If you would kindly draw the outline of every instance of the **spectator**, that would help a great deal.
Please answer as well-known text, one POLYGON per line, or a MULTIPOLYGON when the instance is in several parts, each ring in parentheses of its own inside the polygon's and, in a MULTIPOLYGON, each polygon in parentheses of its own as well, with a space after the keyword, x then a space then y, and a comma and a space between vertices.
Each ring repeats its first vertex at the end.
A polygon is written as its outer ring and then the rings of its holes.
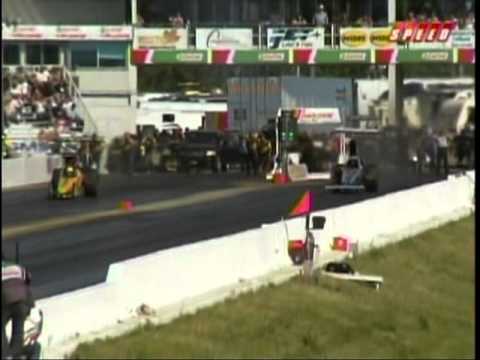
POLYGON ((465 2, 465 6, 464 11, 465 11, 464 13, 466 14, 473 13, 474 9, 473 11, 473 6, 472 1, 469 0, 465 2))
POLYGON ((474 31, 475 29, 475 17, 473 12, 469 12, 465 20, 464 27, 465 29, 474 31))
POLYGON ((125 134, 124 132, 123 143, 123 147, 124 163, 127 164, 127 173, 130 177, 134 175, 135 168, 136 146, 136 142, 132 135, 130 133, 126 132, 125 134))
POLYGON ((271 14, 270 19, 270 23, 273 25, 285 25, 285 22, 283 18, 277 13, 273 13, 275 14, 271 14))
POLYGON ((418 16, 418 21, 421 22, 425 22, 427 19, 427 17, 425 13, 420 13, 418 16))
POLYGON ((407 21, 416 22, 417 20, 417 19, 414 12, 412 11, 410 11, 408 12, 407 21))
POLYGON ((455 137, 454 141, 455 145, 455 149, 457 161, 457 166, 462 167, 464 164, 464 159, 466 159, 468 165, 470 162, 470 155, 469 151, 470 147, 469 140, 467 133, 467 128, 463 129, 459 135, 455 137))
POLYGON ((183 18, 179 12, 174 16, 170 17, 169 20, 172 26, 176 28, 182 28, 185 26, 185 22, 183 18))
POLYGON ((253 175, 257 175, 258 169, 258 145, 257 134, 255 133, 251 133, 247 141, 248 156, 247 175, 250 175, 250 172, 253 171, 253 175))
POLYGON ((36 73, 36 80, 40 83, 45 83, 49 81, 50 79, 50 74, 46 67, 43 67, 40 71, 36 73))
POLYGON ((306 20, 301 14, 297 14, 297 16, 292 19, 291 25, 298 26, 304 26, 308 24, 306 20))
POLYGON ((270 142, 266 138, 263 134, 260 134, 258 144, 259 156, 261 171, 266 174, 271 166, 272 150, 272 146, 270 142))
POLYGON ((449 172, 448 167, 448 140, 446 135, 444 131, 440 130, 436 136, 436 140, 438 148, 437 150, 436 171, 438 177, 443 166, 444 173, 447 177, 449 172))
POLYGON ((422 11, 425 16, 430 19, 433 17, 433 13, 434 13, 432 5, 428 0, 427 2, 425 2, 423 7, 423 11, 422 11))
POLYGON ((328 25, 329 23, 329 18, 327 13, 324 8, 324 4, 320 4, 318 9, 314 16, 313 21, 313 25, 321 27, 324 27, 328 25))
POLYGON ((241 158, 241 171, 248 175, 249 175, 249 156, 247 139, 242 135, 241 134, 239 141, 239 150, 241 158))

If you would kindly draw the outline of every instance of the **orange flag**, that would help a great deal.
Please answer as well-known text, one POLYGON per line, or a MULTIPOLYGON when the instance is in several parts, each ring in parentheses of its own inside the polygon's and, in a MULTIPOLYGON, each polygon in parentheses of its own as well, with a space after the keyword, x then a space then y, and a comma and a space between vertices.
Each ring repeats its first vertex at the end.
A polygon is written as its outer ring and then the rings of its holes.
POLYGON ((306 191, 303 195, 302 197, 297 203, 290 213, 289 216, 296 216, 303 215, 307 214, 312 211, 313 207, 313 197, 311 191, 306 191))

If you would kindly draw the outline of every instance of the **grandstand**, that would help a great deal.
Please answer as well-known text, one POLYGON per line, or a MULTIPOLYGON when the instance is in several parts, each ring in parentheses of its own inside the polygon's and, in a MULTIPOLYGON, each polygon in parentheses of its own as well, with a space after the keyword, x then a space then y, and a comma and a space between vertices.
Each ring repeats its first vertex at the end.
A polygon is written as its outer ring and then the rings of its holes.
POLYGON ((19 67, 23 71, 32 71, 44 66, 48 68, 62 69, 62 73, 77 100, 77 109, 81 112, 87 123, 94 118, 95 130, 105 136, 115 135, 134 128, 136 96, 136 68, 130 65, 129 54, 132 43, 132 2, 116 0, 84 0, 80 1, 62 0, 2 0, 2 75, 7 67, 10 73, 15 73, 19 67))

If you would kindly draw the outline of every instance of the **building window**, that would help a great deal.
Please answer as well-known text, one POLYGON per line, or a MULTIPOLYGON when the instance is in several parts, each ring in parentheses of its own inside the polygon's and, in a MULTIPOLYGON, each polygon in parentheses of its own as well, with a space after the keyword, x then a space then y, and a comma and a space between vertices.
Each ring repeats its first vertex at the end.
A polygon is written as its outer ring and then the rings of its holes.
POLYGON ((48 65, 55 65, 60 63, 59 52, 59 47, 58 45, 50 44, 44 44, 43 47, 43 64, 48 65))
POLYGON ((127 67, 127 44, 123 43, 77 43, 75 44, 71 44, 71 59, 72 67, 127 67))
POLYGON ((125 44, 99 44, 98 47, 98 51, 99 67, 125 67, 126 65, 127 50, 125 44))
POLYGON ((20 63, 20 52, 19 45, 17 44, 4 44, 3 47, 3 63, 6 65, 19 65, 20 63))
POLYGON ((31 65, 39 65, 42 63, 41 58, 42 48, 40 44, 28 44, 30 45, 26 45, 26 64, 31 65))
POLYGON ((77 43, 79 44, 71 44, 71 62, 73 68, 78 67, 97 67, 97 48, 95 44, 81 43, 83 44, 77 43))

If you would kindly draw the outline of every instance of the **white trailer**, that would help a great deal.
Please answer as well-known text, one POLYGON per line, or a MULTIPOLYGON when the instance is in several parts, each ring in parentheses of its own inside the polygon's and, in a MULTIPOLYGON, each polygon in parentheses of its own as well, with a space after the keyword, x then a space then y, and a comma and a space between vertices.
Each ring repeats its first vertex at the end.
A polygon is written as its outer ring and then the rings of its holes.
POLYGON ((192 130, 195 130, 202 126, 207 112, 227 112, 227 102, 189 101, 159 101, 157 102, 147 102, 142 104, 137 112, 136 124, 139 126, 152 125, 156 127, 158 131, 162 131, 166 124, 177 124, 180 128, 184 129, 188 128, 192 130))

